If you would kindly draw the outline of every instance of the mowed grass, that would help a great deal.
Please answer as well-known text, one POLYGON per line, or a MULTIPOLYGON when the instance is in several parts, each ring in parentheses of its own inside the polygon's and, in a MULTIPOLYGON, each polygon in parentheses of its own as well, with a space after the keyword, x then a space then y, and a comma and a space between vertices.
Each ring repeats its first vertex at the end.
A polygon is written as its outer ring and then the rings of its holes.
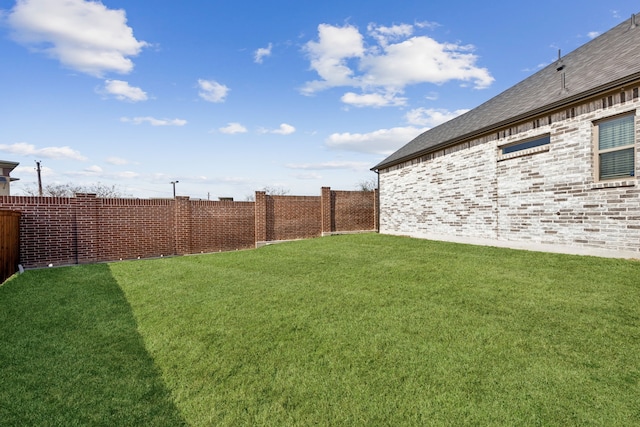
POLYGON ((627 426, 640 424, 640 262, 551 254, 452 244, 373 234, 331 237, 275 245, 249 251, 32 271, 12 279, 0 288, 0 425, 301 425, 363 426, 384 425, 627 426))

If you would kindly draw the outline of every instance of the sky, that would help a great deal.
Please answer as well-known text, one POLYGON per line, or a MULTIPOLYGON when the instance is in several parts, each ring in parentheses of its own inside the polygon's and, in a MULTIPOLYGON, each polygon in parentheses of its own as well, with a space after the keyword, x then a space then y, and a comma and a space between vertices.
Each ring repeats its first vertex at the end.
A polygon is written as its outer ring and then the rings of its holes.
POLYGON ((419 134, 473 108, 495 96, 569 52, 640 11, 639 2, 627 0, 564 2, 541 0, 536 2, 494 1, 427 2, 423 0, 313 1, 299 0, 235 1, 0 0, 0 160, 21 162, 13 172, 12 195, 19 195, 37 188, 36 160, 42 165, 42 184, 113 185, 123 194, 138 198, 167 198, 176 195, 215 200, 223 196, 245 201, 262 189, 294 195, 319 195, 322 187, 351 191, 377 178, 371 168, 419 134))

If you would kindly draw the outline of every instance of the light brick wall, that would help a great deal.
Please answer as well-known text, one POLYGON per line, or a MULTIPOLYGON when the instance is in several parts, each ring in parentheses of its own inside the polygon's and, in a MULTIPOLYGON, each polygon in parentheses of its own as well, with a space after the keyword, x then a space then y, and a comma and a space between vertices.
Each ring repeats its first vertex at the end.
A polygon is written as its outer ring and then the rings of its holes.
POLYGON ((404 234, 421 234, 425 233, 484 238, 492 238, 496 236, 496 149, 487 149, 487 145, 483 144, 446 154, 443 152, 433 159, 381 174, 380 195, 380 229, 381 233, 404 234))
POLYGON ((595 177, 593 127, 596 120, 636 111, 636 172, 640 169, 640 99, 632 99, 632 91, 628 91, 622 103, 619 90, 602 99, 595 99, 543 118, 541 127, 525 123, 465 144, 380 172, 380 229, 382 233, 411 235, 422 237, 484 239, 498 241, 536 244, 640 253, 640 184, 637 177, 614 181, 598 182, 595 177), (552 135, 549 145, 506 155, 500 155, 499 147, 546 134, 552 135))

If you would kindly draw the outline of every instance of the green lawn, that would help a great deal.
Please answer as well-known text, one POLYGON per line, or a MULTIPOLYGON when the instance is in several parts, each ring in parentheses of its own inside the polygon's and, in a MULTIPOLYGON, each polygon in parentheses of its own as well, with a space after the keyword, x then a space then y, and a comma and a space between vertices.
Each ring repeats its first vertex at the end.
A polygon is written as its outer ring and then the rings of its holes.
POLYGON ((462 425, 623 426, 640 425, 640 262, 530 252, 452 244, 373 234, 329 237, 269 246, 257 250, 30 271, 9 280, 0 290, 0 424, 4 426, 47 425, 116 425, 341 426, 462 425))

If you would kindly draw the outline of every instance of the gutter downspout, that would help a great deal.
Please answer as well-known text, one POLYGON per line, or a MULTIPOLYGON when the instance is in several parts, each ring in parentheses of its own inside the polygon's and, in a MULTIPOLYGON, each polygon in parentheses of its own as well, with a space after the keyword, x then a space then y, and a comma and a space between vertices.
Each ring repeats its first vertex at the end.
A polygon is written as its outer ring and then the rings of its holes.
POLYGON ((375 221, 374 221, 377 232, 380 233, 380 189, 381 191, 380 182, 380 173, 377 169, 373 171, 376 173, 377 177, 377 187, 375 191, 375 208, 374 212, 375 216, 375 221))

